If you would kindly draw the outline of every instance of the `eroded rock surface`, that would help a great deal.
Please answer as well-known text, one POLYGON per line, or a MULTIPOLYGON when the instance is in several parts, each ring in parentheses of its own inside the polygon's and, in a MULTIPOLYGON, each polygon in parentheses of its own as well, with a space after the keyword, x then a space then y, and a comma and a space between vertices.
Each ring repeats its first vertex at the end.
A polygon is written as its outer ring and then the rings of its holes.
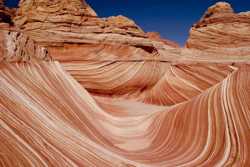
POLYGON ((8 14, 8 9, 0 3, 0 11, 6 14, 15 25, 4 19, 0 19, 0 146, 0 166, 8 167, 21 166, 56 166, 147 167, 186 166, 190 167, 205 166, 250 166, 250 94, 249 89, 250 77, 249 12, 236 14, 228 3, 218 3, 208 9, 202 18, 192 29, 186 48, 181 48, 175 43, 166 39, 162 39, 158 33, 152 32, 144 32, 135 22, 124 16, 119 16, 104 18, 99 18, 95 12, 86 2, 79 0, 21 0, 17 14, 12 15, 8 14))
POLYGON ((26 35, 22 33, 13 31, 6 31, 6 30, 0 32, 0 39, 1 41, 0 46, 0 50, 1 54, 0 57, 0 61, 15 62, 28 62, 36 60, 43 60, 48 61, 52 59, 49 55, 48 50, 44 47, 39 46, 36 42, 26 35))
MULTIPOLYGON (((17 16, 14 20, 16 25, 20 31, 24 32, 37 42, 40 44, 50 48, 53 50, 62 47, 66 49, 73 54, 75 52, 67 45, 71 43, 74 49, 77 45, 80 49, 86 45, 92 45, 91 48, 96 47, 96 49, 100 48, 100 45, 104 45, 115 50, 119 47, 125 48, 126 47, 134 48, 134 50, 128 49, 127 54, 133 54, 137 49, 142 50, 144 56, 154 55, 156 51, 166 47, 167 48, 177 47, 171 42, 167 42, 158 38, 150 38, 140 27, 135 24, 135 22, 123 16, 114 16, 106 18, 99 18, 86 2, 78 1, 71 1, 71 3, 67 3, 67 1, 51 1, 24 0, 20 2, 17 16)), ((109 49, 104 49, 103 54, 106 50, 111 50, 109 49)), ((111 53, 106 52, 106 56, 111 53)))
POLYGON ((4 6, 4 1, 0 1, 0 54, 0 62, 28 62, 36 60, 47 60, 45 61, 51 60, 47 48, 43 47, 38 44, 30 37, 26 34, 19 31, 18 32, 18 28, 13 25, 13 19, 15 16, 16 9, 11 9, 4 6))
POLYGON ((219 2, 214 5, 207 10, 204 15, 198 23, 194 24, 190 31, 190 36, 186 44, 187 48, 197 49, 201 50, 215 53, 220 54, 225 54, 239 56, 245 56, 250 54, 249 46, 250 44, 250 12, 235 13, 232 8, 230 4, 223 2, 219 2))

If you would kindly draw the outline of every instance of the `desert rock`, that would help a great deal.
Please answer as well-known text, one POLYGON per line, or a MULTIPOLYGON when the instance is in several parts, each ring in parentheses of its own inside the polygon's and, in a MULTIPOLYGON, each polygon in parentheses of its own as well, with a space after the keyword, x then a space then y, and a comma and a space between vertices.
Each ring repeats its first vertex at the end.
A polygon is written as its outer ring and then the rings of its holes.
POLYGON ((21 0, 16 14, 8 14, 8 9, 0 2, 0 12, 5 14, 0 16, 0 64, 0 166, 8 167, 23 166, 53 166, 141 167, 167 167, 186 166, 190 167, 205 166, 250 166, 250 94, 249 90, 250 78, 249 12, 236 14, 228 3, 222 2, 210 7, 198 23, 193 26, 185 48, 181 48, 174 42, 162 38, 157 32, 145 32, 132 20, 124 16, 113 16, 106 18, 99 18, 95 12, 85 1, 75 0, 21 0), (10 21, 6 21, 3 16, 8 16, 10 21))
POLYGON ((198 23, 194 24, 190 31, 190 36, 186 44, 186 47, 192 49, 196 49, 211 52, 215 54, 223 54, 239 56, 246 56, 250 54, 249 48, 250 42, 250 13, 248 12, 238 13, 234 13, 232 8, 231 8, 230 4, 223 2, 224 3, 220 2, 211 7, 210 7, 198 23))

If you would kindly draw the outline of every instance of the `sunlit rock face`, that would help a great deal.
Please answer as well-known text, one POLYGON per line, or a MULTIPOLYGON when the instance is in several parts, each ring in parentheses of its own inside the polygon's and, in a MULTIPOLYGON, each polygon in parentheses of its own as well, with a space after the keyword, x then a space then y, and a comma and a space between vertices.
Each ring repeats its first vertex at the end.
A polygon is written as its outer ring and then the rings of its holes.
POLYGON ((98 43, 108 37, 107 41, 116 41, 122 41, 124 35, 127 35, 129 37, 134 36, 141 37, 145 36, 143 31, 131 20, 123 16, 112 17, 106 18, 98 18, 94 10, 89 7, 86 3, 79 0, 73 1, 49 1, 29 0, 25 0, 20 2, 19 7, 15 21, 16 26, 30 34, 36 41, 50 45, 59 45, 67 42, 76 43, 98 43), (48 38, 42 38, 46 36, 48 38))
MULTIPOLYGON (((137 52, 138 48, 143 51, 143 55, 150 55, 157 50, 167 47, 171 49, 172 45, 166 45, 166 42, 156 39, 150 39, 147 35, 141 28, 137 26, 135 22, 124 16, 113 16, 106 18, 99 18, 86 2, 78 1, 60 1, 49 1, 25 0, 20 2, 18 12, 14 20, 16 27, 27 34, 40 44, 54 49, 63 50, 59 47, 67 48, 67 52, 72 52, 72 57, 75 51, 64 45, 72 44, 73 48, 77 46, 80 48, 87 44, 93 46, 90 48, 96 47, 97 51, 104 44, 109 47, 113 47, 113 50, 117 50, 117 47, 130 47, 134 50, 128 49, 129 54, 135 54, 131 52, 137 52)), ((80 57, 78 52, 76 56, 80 57)), ((107 51, 107 55, 111 54, 107 51)), ((64 57, 62 53, 59 53, 64 57)))
POLYGON ((176 48, 179 48, 179 44, 173 41, 172 41, 165 39, 161 38, 160 34, 157 32, 148 32, 147 35, 150 39, 164 42, 165 44, 176 48))
POLYGON ((198 23, 194 24, 190 31, 190 36, 186 44, 186 47, 189 48, 203 50, 215 53, 239 56, 245 56, 250 54, 249 46, 250 44, 250 12, 235 13, 230 5, 230 4, 224 2, 220 2, 207 9, 204 15, 198 23))
POLYGON ((39 15, 40 15, 40 19, 44 18, 44 16, 49 15, 57 15, 55 14, 68 16, 72 15, 73 16, 85 16, 96 17, 97 15, 93 9, 84 1, 80 0, 70 0, 72 1, 64 0, 21 0, 19 4, 18 16, 27 17, 27 19, 35 19, 35 18, 39 19, 39 15))
MULTIPOLYGON (((190 167, 209 166, 250 166, 250 61, 248 37, 249 30, 248 13, 235 14, 231 6, 226 3, 218 3, 208 9, 200 21, 192 27, 186 47, 181 49, 175 42, 161 38, 157 32, 144 32, 135 22, 124 16, 113 16, 106 18, 99 18, 93 9, 85 2, 78 0, 21 0, 16 13, 8 14, 10 21, 0 20, 0 166, 7 167, 26 166, 24 167, 39 166, 66 167, 70 166, 105 167, 168 167, 185 166, 190 167)), ((0 13, 12 10, 5 7, 0 0, 0 13)))

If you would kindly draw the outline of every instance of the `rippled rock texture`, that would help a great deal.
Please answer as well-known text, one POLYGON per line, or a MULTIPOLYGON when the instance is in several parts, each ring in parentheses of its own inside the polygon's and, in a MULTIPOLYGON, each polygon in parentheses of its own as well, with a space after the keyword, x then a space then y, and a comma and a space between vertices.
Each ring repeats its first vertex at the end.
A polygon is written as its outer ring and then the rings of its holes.
MULTIPOLYGON (((0 19, 0 156, 0 166, 7 167, 56 166, 65 167, 69 166, 104 167, 169 167, 184 166, 188 167, 207 166, 233 166, 246 167, 250 165, 250 60, 248 35, 250 26, 248 13, 235 14, 231 6, 226 3, 218 3, 208 9, 200 21, 192 27, 186 47, 182 49, 174 42, 161 38, 159 34, 154 32, 144 32, 135 22, 124 16, 119 16, 104 18, 99 18, 93 9, 85 2, 78 0, 21 0, 16 14, 10 16, 11 23, 0 19)), ((0 1, 1 10, 7 10, 0 1)))

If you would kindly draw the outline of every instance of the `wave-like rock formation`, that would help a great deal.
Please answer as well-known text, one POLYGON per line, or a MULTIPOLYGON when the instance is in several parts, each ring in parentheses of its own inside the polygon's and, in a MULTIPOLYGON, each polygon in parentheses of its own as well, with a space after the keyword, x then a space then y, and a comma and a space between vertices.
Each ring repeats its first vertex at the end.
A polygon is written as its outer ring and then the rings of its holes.
POLYGON ((170 167, 183 166, 187 167, 234 166, 250 167, 250 73, 249 16, 248 12, 236 14, 228 3, 218 3, 208 9, 200 21, 192 27, 188 41, 185 48, 180 48, 176 43, 166 39, 162 39, 158 33, 152 32, 144 32, 135 22, 124 16, 114 16, 106 18, 100 18, 96 13, 84 0, 21 0, 18 9, 9 9, 0 1, 0 135, 0 166, 7 167, 55 166, 118 167, 170 167))
POLYGON ((243 67, 227 77, 223 82, 212 87, 195 98, 182 104, 169 108, 165 107, 149 106, 145 104, 128 101, 117 101, 110 99, 93 99, 88 92, 63 70, 59 63, 45 63, 41 64, 24 64, 2 65, 0 75, 1 129, 0 138, 1 152, 0 157, 2 165, 7 166, 122 166, 244 166, 250 166, 249 152, 250 136, 250 100, 250 67, 243 67))

